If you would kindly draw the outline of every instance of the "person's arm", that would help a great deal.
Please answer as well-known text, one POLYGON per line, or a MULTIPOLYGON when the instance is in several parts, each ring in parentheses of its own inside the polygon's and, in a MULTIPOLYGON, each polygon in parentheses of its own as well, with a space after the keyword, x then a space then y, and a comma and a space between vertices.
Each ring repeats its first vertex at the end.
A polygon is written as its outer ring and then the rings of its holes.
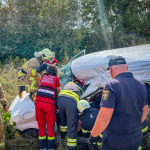
POLYGON ((91 133, 92 136, 95 137, 96 137, 106 129, 111 119, 114 109, 113 108, 109 108, 101 107, 100 111, 97 117, 95 124, 91 133))
POLYGON ((142 123, 143 123, 147 116, 147 114, 149 110, 148 105, 145 105, 143 109, 143 110, 142 123))
POLYGON ((61 91, 61 87, 57 87, 57 92, 59 93, 61 91))

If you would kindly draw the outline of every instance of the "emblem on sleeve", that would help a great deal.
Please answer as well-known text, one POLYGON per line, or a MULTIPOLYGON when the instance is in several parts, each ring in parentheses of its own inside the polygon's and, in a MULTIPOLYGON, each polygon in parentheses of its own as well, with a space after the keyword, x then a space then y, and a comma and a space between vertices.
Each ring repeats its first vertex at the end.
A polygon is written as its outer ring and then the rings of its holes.
POLYGON ((102 97, 105 102, 109 97, 109 95, 110 91, 108 90, 104 90, 103 93, 102 97))

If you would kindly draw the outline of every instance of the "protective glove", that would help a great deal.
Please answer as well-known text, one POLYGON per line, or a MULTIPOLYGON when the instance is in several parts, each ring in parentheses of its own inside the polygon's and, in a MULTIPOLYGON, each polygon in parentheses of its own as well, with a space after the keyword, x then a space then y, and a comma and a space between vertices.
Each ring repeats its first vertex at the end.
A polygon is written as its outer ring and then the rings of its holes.
POLYGON ((5 114, 8 110, 6 104, 4 104, 3 107, 3 111, 5 114))
POLYGON ((43 70, 47 70, 46 69, 48 65, 49 64, 44 63, 43 64, 36 68, 37 73, 38 72, 42 72, 43 70))
MULTIPOLYGON (((91 134, 89 138, 89 143, 88 144, 90 149, 92 150, 93 149, 93 145, 99 143, 101 143, 101 140, 99 136, 95 137, 91 137, 93 136, 91 134)), ((99 150, 101 147, 100 145, 99 150)))

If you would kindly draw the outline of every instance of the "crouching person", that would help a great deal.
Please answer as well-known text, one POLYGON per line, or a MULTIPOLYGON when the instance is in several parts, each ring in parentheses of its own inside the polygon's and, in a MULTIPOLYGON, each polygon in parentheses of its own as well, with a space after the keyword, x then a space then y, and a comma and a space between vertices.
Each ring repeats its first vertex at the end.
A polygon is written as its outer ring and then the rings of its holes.
MULTIPOLYGON (((94 125, 98 114, 99 112, 100 111, 96 108, 91 108, 89 104, 86 100, 81 100, 77 103, 77 107, 79 111, 82 115, 80 118, 81 122, 82 135, 86 138, 89 138, 94 125)), ((93 150, 100 150, 101 148, 101 143, 103 135, 101 133, 97 138, 95 142, 94 144, 93 142, 93 145, 90 146, 93 147, 93 150)))
POLYGON ((40 86, 37 93, 36 101, 35 105, 36 113, 36 119, 38 123, 39 131, 39 136, 40 146, 41 150, 54 150, 55 140, 54 123, 55 125, 56 119, 56 113, 55 100, 57 96, 57 93, 59 93, 61 89, 60 80, 59 82, 58 73, 58 68, 55 66, 49 66, 47 70, 46 69, 46 74, 43 75, 41 79, 40 86), (48 131, 48 137, 47 139, 46 136, 45 128, 46 130, 46 125, 47 123, 48 131), (48 138, 48 149, 47 146, 47 140, 48 138))

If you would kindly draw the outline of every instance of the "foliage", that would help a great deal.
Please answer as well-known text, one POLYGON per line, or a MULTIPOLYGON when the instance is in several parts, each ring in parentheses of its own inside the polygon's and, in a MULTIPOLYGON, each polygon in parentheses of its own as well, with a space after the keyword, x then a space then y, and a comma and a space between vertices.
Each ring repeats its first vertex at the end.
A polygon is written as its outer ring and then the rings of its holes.
POLYGON ((3 61, 11 55, 14 59, 17 55, 17 57, 29 59, 34 56, 34 52, 42 50, 44 48, 49 48, 56 53, 56 58, 61 62, 66 62, 77 52, 83 49, 87 49, 87 53, 92 52, 103 50, 142 44, 149 43, 150 37, 150 2, 147 0, 126 0, 122 1, 118 0, 96 0, 98 1, 86 0, 79 1, 77 0, 44 0, 46 1, 38 0, 39 1, 33 0, 16 0, 18 1, 10 0, 1 0, 0 5, 0 40, 1 38, 0 47, 0 59, 2 64, 7 62, 3 61))

